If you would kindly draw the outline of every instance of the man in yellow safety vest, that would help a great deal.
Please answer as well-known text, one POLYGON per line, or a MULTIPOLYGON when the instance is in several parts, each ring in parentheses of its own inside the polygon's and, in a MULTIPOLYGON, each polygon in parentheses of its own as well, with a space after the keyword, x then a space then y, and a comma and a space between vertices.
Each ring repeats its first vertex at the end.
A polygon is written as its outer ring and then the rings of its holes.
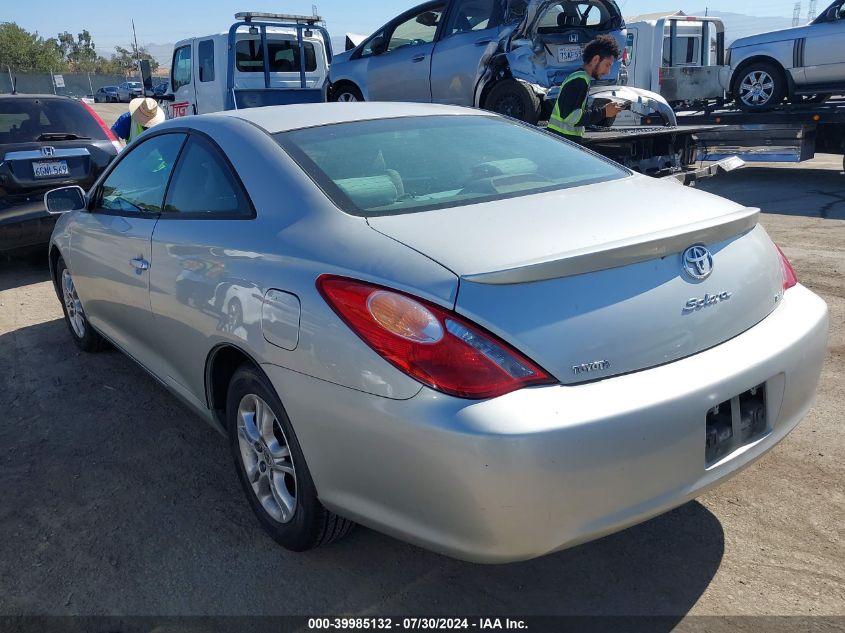
POLYGON ((622 111, 623 107, 615 102, 611 102, 603 106, 586 107, 587 99, 592 82, 608 74, 616 60, 620 55, 620 48, 614 38, 608 35, 601 35, 587 45, 583 55, 584 64, 582 69, 571 74, 563 83, 554 109, 549 121, 548 129, 553 132, 575 142, 582 142, 586 125, 596 125, 606 118, 613 118, 622 111))
POLYGON ((166 117, 163 109, 158 105, 157 101, 151 98, 137 98, 130 101, 128 112, 122 114, 111 128, 115 135, 129 143, 146 130, 164 121, 166 117))

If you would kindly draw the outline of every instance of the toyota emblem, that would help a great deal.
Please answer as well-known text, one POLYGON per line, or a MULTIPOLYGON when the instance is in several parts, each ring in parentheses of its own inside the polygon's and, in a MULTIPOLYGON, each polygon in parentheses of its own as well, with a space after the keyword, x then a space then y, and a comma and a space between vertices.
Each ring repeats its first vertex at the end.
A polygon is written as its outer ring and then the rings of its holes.
POLYGON ((713 269, 713 257, 710 251, 704 246, 698 245, 686 250, 683 255, 683 263, 686 273, 693 279, 697 281, 703 281, 707 279, 711 276, 713 269))

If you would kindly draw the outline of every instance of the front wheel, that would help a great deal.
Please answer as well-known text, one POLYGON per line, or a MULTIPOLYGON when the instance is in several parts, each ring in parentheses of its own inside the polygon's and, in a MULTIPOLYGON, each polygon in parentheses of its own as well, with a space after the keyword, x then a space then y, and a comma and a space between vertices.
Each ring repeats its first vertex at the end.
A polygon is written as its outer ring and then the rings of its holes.
POLYGON ((533 90, 514 79, 505 79, 495 84, 491 89, 485 101, 484 109, 500 114, 534 125, 538 122, 541 109, 540 100, 533 90))
POLYGON ((86 352, 97 352, 106 348, 108 344, 89 324, 76 290, 72 275, 61 256, 56 265, 56 281, 59 291, 66 324, 74 341, 79 348, 86 352))
POLYGON ((342 83, 339 87, 333 90, 332 95, 332 101, 346 103, 359 102, 363 102, 364 100, 362 93, 355 85, 347 83, 342 83))
POLYGON ((227 398, 227 417, 231 450, 241 484, 253 510, 262 525, 272 538, 285 548, 294 551, 304 551, 330 543, 346 535, 355 524, 329 511, 321 504, 296 435, 281 403, 272 386, 263 374, 246 364, 237 370, 230 383, 227 398))
POLYGON ((734 83, 733 92, 738 106, 743 110, 748 112, 767 111, 779 105, 783 100, 787 93, 786 81, 782 70, 774 64, 767 62, 759 62, 751 64, 741 71, 734 83))

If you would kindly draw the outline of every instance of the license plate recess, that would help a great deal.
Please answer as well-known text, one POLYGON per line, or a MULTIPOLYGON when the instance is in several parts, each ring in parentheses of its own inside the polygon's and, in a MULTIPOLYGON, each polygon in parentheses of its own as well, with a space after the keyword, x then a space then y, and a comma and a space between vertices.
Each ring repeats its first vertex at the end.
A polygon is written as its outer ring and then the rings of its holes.
POLYGON ((770 431, 766 395, 766 385, 762 384, 718 405, 708 411, 706 418, 706 430, 705 463, 708 468, 742 447, 754 442, 764 436, 770 431))

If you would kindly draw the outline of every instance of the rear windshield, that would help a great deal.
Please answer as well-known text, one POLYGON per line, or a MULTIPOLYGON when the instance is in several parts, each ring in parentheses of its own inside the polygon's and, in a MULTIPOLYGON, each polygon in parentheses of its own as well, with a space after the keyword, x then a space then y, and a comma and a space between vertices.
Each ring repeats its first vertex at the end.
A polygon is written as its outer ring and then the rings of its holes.
POLYGON ((629 174, 614 163, 585 151, 550 134, 498 117, 460 115, 398 118, 336 124, 276 134, 276 139, 340 209, 352 214, 364 216, 394 215, 503 199, 591 184, 625 177, 629 174))
POLYGON ((62 141, 61 135, 72 135, 79 138, 87 138, 106 141, 105 133, 82 104, 71 99, 44 99, 10 98, 0 100, 0 144, 9 143, 21 143, 41 141, 62 141))
POLYGON ((604 0, 563 0, 550 6, 537 25, 541 33, 545 33, 568 30, 574 27, 592 27, 598 30, 615 29, 621 27, 622 19, 615 3, 604 0))
MULTIPOLYGON (((269 72, 300 72, 300 53, 297 41, 274 39, 268 37, 269 72)), ((237 70, 241 72, 264 72, 263 51, 260 38, 256 39, 242 39, 236 42, 236 58, 237 70)), ((316 55, 314 45, 309 42, 303 42, 306 72, 314 72, 317 68, 316 55)))

